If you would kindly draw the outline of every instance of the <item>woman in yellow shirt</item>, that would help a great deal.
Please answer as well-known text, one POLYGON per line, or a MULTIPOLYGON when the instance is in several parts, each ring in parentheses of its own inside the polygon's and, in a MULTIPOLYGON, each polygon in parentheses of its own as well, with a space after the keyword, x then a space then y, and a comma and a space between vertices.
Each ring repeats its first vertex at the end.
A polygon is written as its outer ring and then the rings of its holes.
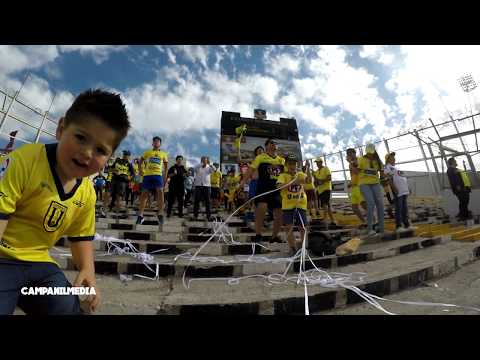
POLYGON ((384 210, 382 186, 380 184, 380 177, 383 177, 383 165, 379 157, 373 144, 367 144, 366 149, 366 155, 358 158, 358 169, 360 170, 358 180, 360 190, 367 204, 367 223, 368 235, 376 234, 373 228, 374 209, 376 208, 378 222, 377 233, 384 233, 384 210))

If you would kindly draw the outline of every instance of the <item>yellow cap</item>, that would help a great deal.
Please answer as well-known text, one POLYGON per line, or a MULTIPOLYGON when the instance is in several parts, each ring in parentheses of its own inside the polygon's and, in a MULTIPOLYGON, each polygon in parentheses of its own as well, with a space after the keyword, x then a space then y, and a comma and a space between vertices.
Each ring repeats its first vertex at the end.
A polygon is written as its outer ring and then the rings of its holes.
POLYGON ((372 144, 367 144, 366 147, 366 152, 367 154, 371 154, 375 153, 376 150, 374 145, 372 144))

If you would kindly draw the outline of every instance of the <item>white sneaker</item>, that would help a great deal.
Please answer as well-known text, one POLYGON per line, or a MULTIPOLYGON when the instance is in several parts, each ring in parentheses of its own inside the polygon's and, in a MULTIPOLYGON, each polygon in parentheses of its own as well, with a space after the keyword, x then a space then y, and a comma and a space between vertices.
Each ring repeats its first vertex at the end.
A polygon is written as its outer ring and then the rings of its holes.
POLYGON ((368 236, 372 236, 377 234, 376 231, 372 230, 368 232, 367 235, 368 236))

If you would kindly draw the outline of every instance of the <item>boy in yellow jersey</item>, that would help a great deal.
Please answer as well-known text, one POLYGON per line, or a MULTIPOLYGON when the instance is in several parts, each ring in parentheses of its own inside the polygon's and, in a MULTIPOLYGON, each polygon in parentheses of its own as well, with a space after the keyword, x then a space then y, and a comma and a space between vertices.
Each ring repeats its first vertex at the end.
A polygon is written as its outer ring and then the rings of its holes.
MULTIPOLYGON (((311 181, 306 183, 305 183, 304 187, 307 198, 308 208, 309 209, 312 216, 316 216, 318 212, 317 199, 317 197, 313 180, 313 177, 311 177, 311 181)), ((310 164, 307 160, 301 170, 305 173, 310 170, 310 164)))
POLYGON ((77 295, 26 295, 38 288, 52 292, 57 288, 71 288, 70 284, 56 262, 49 256, 49 251, 61 237, 67 237, 71 243, 72 258, 79 272, 74 282, 75 287, 86 285, 97 294, 87 298, 88 311, 94 311, 99 303, 99 292, 96 286, 92 240, 95 234, 95 192, 88 176, 99 172, 127 133, 130 125, 125 107, 119 95, 101 90, 88 90, 77 97, 64 116, 59 121, 56 132, 57 144, 26 144, 12 152, 7 159, 9 163, 0 182, 0 314, 12 314, 18 305, 26 314, 81 314, 80 302, 77 295))
POLYGON ((164 183, 162 173, 167 177, 168 163, 168 154, 165 152, 160 150, 161 144, 161 137, 155 136, 152 143, 152 150, 145 151, 140 160, 140 173, 143 177, 142 188, 142 192, 140 196, 140 201, 139 212, 136 223, 138 224, 142 224, 144 220, 143 215, 149 191, 154 190, 156 193, 156 197, 158 209, 158 219, 160 226, 164 221, 163 215, 164 207, 164 183), (145 169, 143 170, 142 164, 145 164, 145 169))
POLYGON ((222 173, 219 170, 219 164, 217 163, 213 163, 213 167, 216 168, 214 172, 210 174, 211 188, 212 209, 218 209, 220 201, 220 190, 222 177, 222 173))
POLYGON ((367 204, 367 223, 368 235, 374 235, 375 233, 373 227, 374 209, 377 208, 377 216, 378 224, 377 233, 384 233, 384 207, 382 185, 381 187, 379 173, 383 178, 383 165, 377 153, 373 144, 367 144, 366 149, 366 155, 358 158, 358 169, 360 170, 359 174, 358 183, 362 194, 367 204))
POLYGON ((230 212, 234 209, 232 208, 234 204, 235 193, 239 187, 239 182, 240 184, 241 177, 235 175, 235 170, 231 169, 228 173, 226 179, 227 188, 228 192, 225 194, 227 198, 227 206, 226 210, 230 212))
POLYGON ((313 172, 314 182, 316 189, 318 198, 320 202, 320 206, 324 212, 324 218, 326 218, 327 213, 329 218, 332 225, 335 225, 335 223, 330 203, 331 197, 332 184, 331 179, 331 173, 328 167, 323 166, 323 161, 321 157, 318 157, 315 161, 317 165, 318 169, 313 172))
POLYGON ((358 177, 359 179, 359 172, 357 160, 356 151, 354 148, 348 148, 346 152, 347 156, 346 159, 349 164, 349 168, 351 179, 351 191, 350 195, 352 207, 353 211, 362 223, 363 227, 365 223, 365 218, 361 210, 360 211, 360 206, 366 210, 366 203, 360 191, 358 177))
POLYGON ((273 213, 274 219, 272 237, 271 242, 282 242, 278 237, 282 224, 282 204, 281 197, 278 191, 275 191, 278 177, 283 171, 285 159, 277 155, 277 142, 270 138, 265 141, 265 152, 258 155, 251 164, 245 175, 241 180, 240 187, 243 188, 245 184, 252 176, 254 172, 258 169, 258 175, 256 196, 269 192, 268 194, 257 197, 254 201, 256 206, 255 213, 255 227, 256 235, 253 241, 258 242, 264 241, 262 235, 265 215, 268 207, 273 213))
POLYGON ((277 179, 277 187, 281 187, 296 179, 292 184, 281 190, 282 203, 283 223, 285 225, 287 233, 287 240, 291 250, 292 256, 302 246, 307 226, 307 196, 304 189, 304 185, 311 182, 312 178, 309 167, 306 168, 306 174, 302 172, 297 172, 297 157, 291 154, 287 156, 285 161, 286 169, 277 179), (299 228, 302 239, 296 243, 293 233, 293 228, 296 224, 299 228))

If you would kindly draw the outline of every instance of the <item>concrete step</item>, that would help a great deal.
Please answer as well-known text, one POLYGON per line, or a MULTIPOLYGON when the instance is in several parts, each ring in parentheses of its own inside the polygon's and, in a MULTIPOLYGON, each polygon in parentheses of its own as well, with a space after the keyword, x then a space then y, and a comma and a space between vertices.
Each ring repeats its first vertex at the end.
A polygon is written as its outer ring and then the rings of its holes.
MULTIPOLYGON (((258 245, 230 245, 210 243, 205 246, 205 253, 198 254, 198 260, 190 262, 190 259, 180 258, 176 259, 176 255, 189 251, 192 255, 198 248, 189 243, 163 244, 142 243, 137 242, 139 252, 143 248, 155 251, 162 249, 167 249, 167 251, 152 255, 154 259, 150 267, 155 268, 157 263, 159 267, 159 276, 181 276, 188 265, 187 276, 192 277, 224 277, 261 274, 283 273, 292 261, 288 252, 288 244, 266 244, 267 249, 258 245), (214 262, 202 262, 208 254, 218 252, 214 262), (261 263, 245 262, 245 256, 250 256, 254 259, 261 260, 261 263), (231 249, 237 249, 236 253, 241 255, 232 256, 231 249), (266 259, 275 260, 275 262, 265 261, 266 259), (255 246, 255 255, 251 255, 255 246)), ((449 237, 437 237, 432 239, 418 238, 401 239, 377 244, 362 245, 355 254, 343 256, 330 255, 326 256, 311 256, 315 266, 325 269, 333 269, 356 263, 373 261, 387 257, 392 257, 426 248, 435 245, 439 245, 449 241, 449 237)), ((138 274, 146 276, 152 276, 152 272, 138 259, 127 255, 111 255, 105 256, 105 251, 95 251, 95 271, 100 274, 138 274)), ((61 252, 52 250, 52 255, 59 263, 62 268, 68 270, 74 269, 72 260, 67 251, 61 252)), ((300 260, 296 259, 290 267, 290 272, 295 272, 299 270, 300 260)), ((313 268, 312 264, 308 263, 306 269, 313 268)), ((122 244, 117 243, 121 248, 122 244)))
MULTIPOLYGON (((205 279, 191 282, 188 288, 183 287, 181 279, 175 279, 171 285, 172 290, 162 304, 159 314, 276 314, 304 314, 304 284, 287 283, 270 286, 266 285, 265 280, 257 278, 247 278, 234 285, 229 285, 225 280, 205 279)), ((480 242, 474 243, 448 242, 429 248, 383 259, 344 266, 338 270, 344 273, 366 273, 367 277, 357 286, 364 291, 380 296, 387 295, 408 288, 417 286, 423 282, 449 274, 464 265, 477 259, 480 255, 480 242)), ((325 288, 318 285, 308 286, 308 301, 311 312, 340 308, 364 301, 356 294, 343 288, 325 288)))

